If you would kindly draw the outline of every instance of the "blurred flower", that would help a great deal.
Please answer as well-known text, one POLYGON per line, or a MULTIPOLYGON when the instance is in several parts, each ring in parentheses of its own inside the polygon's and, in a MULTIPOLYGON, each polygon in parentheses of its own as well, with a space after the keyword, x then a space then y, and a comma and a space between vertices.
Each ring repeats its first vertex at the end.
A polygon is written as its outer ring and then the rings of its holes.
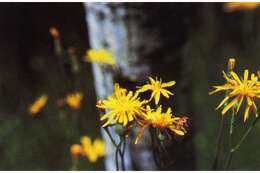
POLYGON ((29 111, 31 114, 36 114, 44 107, 46 103, 48 98, 47 95, 43 95, 40 97, 30 106, 29 111))
POLYGON ((120 88, 119 84, 115 84, 114 91, 114 93, 110 96, 109 96, 107 100, 102 100, 98 102, 97 107, 103 109, 108 109, 110 110, 106 114, 101 117, 101 121, 107 119, 108 119, 106 123, 102 126, 105 127, 110 124, 112 124, 112 120, 124 125, 125 126, 136 118, 143 115, 144 113, 144 109, 142 108, 143 104, 147 103, 147 101, 140 101, 140 100, 137 93, 133 94, 132 90, 128 92, 125 88, 120 88))
POLYGON ((49 31, 53 38, 58 39, 60 36, 60 34, 57 28, 55 27, 51 27, 50 26, 49 31))
POLYGON ((81 139, 82 149, 82 155, 87 157, 90 162, 96 162, 99 157, 103 157, 105 154, 105 146, 104 142, 100 139, 94 139, 96 140, 92 143, 91 139, 87 136, 83 136, 81 139))
POLYGON ((57 107, 61 108, 64 107, 65 104, 64 99, 57 99, 56 102, 57 107))
POLYGON ((114 65, 116 64, 116 62, 115 58, 111 52, 106 49, 91 49, 86 52, 86 56, 85 60, 88 62, 95 62, 99 64, 103 64, 114 65))
POLYGON ((260 2, 228 2, 230 3, 225 3, 224 5, 224 9, 226 12, 230 12, 244 10, 253 10, 260 6, 260 2))
POLYGON ((75 57, 76 56, 76 52, 77 52, 75 47, 69 47, 67 51, 70 56, 71 57, 75 57))
POLYGON ((144 119, 137 121, 141 124, 141 128, 136 138, 135 143, 136 144, 138 143, 142 135, 145 128, 149 126, 153 127, 154 128, 164 129, 168 129, 175 134, 181 136, 185 135, 186 131, 185 127, 187 126, 187 117, 175 117, 172 115, 172 111, 171 108, 168 108, 167 112, 163 113, 162 114, 162 109, 160 105, 155 111, 149 108, 151 107, 147 106, 147 112, 144 117, 144 119))
POLYGON ((227 92, 227 95, 218 106, 217 109, 224 105, 226 103, 223 110, 222 111, 222 115, 224 115, 231 107, 236 108, 236 112, 237 114, 243 102, 243 100, 246 100, 246 108, 244 114, 244 121, 248 120, 249 115, 252 110, 254 111, 256 116, 258 116, 257 109, 255 102, 255 100, 260 98, 260 89, 258 85, 258 78, 253 72, 251 75, 251 79, 249 79, 249 74, 248 70, 244 70, 244 77, 239 78, 237 74, 234 71, 230 72, 231 77, 228 77, 226 73, 223 71, 223 75, 227 82, 226 84, 218 86, 212 86, 216 89, 208 94, 214 94, 214 93, 222 91, 227 92), (231 102, 227 102, 230 98, 234 98, 231 102))
POLYGON ((70 108, 71 107, 73 109, 79 109, 81 105, 81 101, 83 98, 83 97, 82 93, 78 92, 74 92, 76 93, 71 94, 66 97, 66 101, 70 108))
POLYGON ((77 157, 81 155, 82 151, 82 146, 78 144, 73 144, 70 148, 71 156, 73 157, 77 157))
POLYGON ((158 104, 160 99, 160 97, 161 93, 164 97, 169 98, 169 95, 173 95, 173 93, 172 93, 166 89, 163 88, 174 86, 176 82, 175 81, 165 82, 167 83, 162 83, 161 79, 159 80, 158 81, 156 77, 155 81, 152 77, 149 77, 150 83, 151 84, 147 84, 141 87, 137 91, 137 93, 145 92, 149 90, 153 91, 152 92, 150 99, 150 101, 153 97, 155 101, 156 106, 158 104))

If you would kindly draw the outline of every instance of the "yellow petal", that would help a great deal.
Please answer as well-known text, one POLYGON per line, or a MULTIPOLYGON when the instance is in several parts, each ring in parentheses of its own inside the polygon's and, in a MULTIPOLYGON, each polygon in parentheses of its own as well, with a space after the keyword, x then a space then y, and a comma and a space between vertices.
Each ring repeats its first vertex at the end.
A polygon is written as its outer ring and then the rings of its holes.
POLYGON ((155 96, 155 104, 158 105, 160 98, 160 93, 156 93, 155 96))
POLYGON ((240 99, 239 103, 236 110, 236 112, 237 114, 242 104, 244 97, 243 95, 240 99))
POLYGON ((238 82, 239 82, 240 85, 242 85, 242 83, 240 79, 237 75, 237 74, 232 71, 231 73, 230 71, 230 73, 234 79, 238 82))
POLYGON ((231 97, 227 96, 226 96, 217 107, 216 109, 219 109, 226 101, 227 103, 227 100, 231 97))
POLYGON ((169 87, 175 85, 177 83, 175 81, 172 81, 164 83, 163 82, 162 87, 169 87))
POLYGON ((237 103, 238 99, 237 97, 234 99, 226 106, 225 107, 222 111, 222 115, 223 115, 233 106, 237 103))
POLYGON ((136 138, 134 142, 134 144, 138 144, 138 143, 140 140, 146 127, 148 126, 144 125, 138 132, 136 138))
POLYGON ((244 123, 246 121, 249 115, 249 113, 250 107, 248 105, 245 110, 244 117, 244 123))

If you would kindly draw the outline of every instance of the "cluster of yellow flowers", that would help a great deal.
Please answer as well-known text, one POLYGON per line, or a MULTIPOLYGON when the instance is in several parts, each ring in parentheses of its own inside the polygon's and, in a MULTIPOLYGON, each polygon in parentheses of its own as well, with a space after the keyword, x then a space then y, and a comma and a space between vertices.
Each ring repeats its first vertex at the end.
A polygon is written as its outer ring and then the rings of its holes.
POLYGON ((225 84, 218 86, 212 86, 216 89, 214 91, 210 92, 210 94, 214 94, 214 93, 222 91, 226 93, 226 96, 218 106, 217 109, 218 109, 223 106, 225 107, 222 111, 223 116, 228 110, 229 110, 233 107, 234 108, 236 113, 238 113, 243 102, 243 100, 246 105, 246 106, 244 114, 244 120, 245 122, 248 118, 251 111, 255 112, 255 116, 258 116, 256 103, 255 102, 260 99, 260 86, 259 75, 258 73, 258 77, 253 73, 249 74, 249 70, 247 68, 244 72, 243 77, 239 77, 238 74, 233 71, 230 72, 230 75, 227 75, 223 70, 223 77, 225 78, 226 82, 225 84), (229 101, 232 97, 232 101, 229 102, 229 101))
POLYGON ((99 158, 104 156, 105 154, 105 147, 104 142, 100 139, 95 139, 93 143, 90 138, 91 137, 86 136, 82 136, 80 142, 81 140, 81 144, 73 144, 70 149, 71 155, 71 156, 75 158, 75 157, 82 156, 88 158, 89 161, 92 162, 96 162, 98 159, 99 158))
POLYGON ((127 89, 119 87, 119 84, 115 84, 114 93, 105 100, 101 100, 97 102, 97 107, 101 109, 106 109, 109 111, 101 117, 101 121, 108 120, 102 125, 105 127, 114 123, 122 124, 124 127, 135 122, 141 126, 140 130, 134 143, 138 143, 139 139, 140 139, 145 128, 149 126, 155 128, 164 129, 168 129, 174 134, 183 136, 186 132, 187 121, 188 117, 175 117, 172 113, 171 108, 168 108, 167 112, 163 113, 162 110, 162 106, 158 105, 161 95, 167 98, 171 95, 173 95, 173 93, 164 88, 173 86, 177 82, 173 81, 164 83, 160 80, 154 79, 150 76, 149 79, 150 83, 138 88, 136 92, 131 91, 127 91, 127 89), (148 91, 152 91, 151 96, 149 100, 141 99, 139 94, 148 91), (154 99, 156 107, 155 109, 151 109, 149 104, 153 98, 154 99))

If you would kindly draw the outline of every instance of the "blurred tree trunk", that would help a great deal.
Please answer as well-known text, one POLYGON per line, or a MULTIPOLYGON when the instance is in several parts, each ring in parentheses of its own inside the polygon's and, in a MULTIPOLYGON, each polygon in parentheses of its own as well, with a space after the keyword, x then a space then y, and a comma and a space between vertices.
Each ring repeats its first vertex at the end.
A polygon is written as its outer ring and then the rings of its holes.
MULTIPOLYGON (((190 59, 183 52, 183 50, 189 25, 189 19, 191 12, 191 6, 183 4, 165 4, 139 3, 86 3, 86 19, 88 23, 90 43, 92 48, 106 48, 112 51, 116 57, 118 69, 112 72, 108 72, 93 62, 93 71, 95 79, 96 91, 99 99, 104 98, 111 94, 114 82, 118 82, 122 85, 132 89, 136 86, 143 84, 149 75, 162 77, 163 81, 177 80, 176 93, 174 97, 174 113, 190 116, 192 115, 190 93, 191 95, 191 79, 190 74, 191 68, 190 59)), ((195 165, 193 138, 193 129, 191 125, 188 136, 181 141, 175 141, 165 144, 167 150, 168 156, 162 156, 163 160, 173 162, 157 169, 153 160, 150 137, 146 132, 141 144, 135 145, 129 143, 127 155, 128 169, 143 170, 165 169, 170 170, 174 169, 178 170, 183 169, 187 170, 194 169, 195 165)), ((109 155, 106 160, 106 165, 108 170, 115 170, 114 159, 114 155, 109 155)), ((172 106, 171 101, 165 101, 162 105, 172 106)), ((114 147, 110 145, 110 150, 114 147)))

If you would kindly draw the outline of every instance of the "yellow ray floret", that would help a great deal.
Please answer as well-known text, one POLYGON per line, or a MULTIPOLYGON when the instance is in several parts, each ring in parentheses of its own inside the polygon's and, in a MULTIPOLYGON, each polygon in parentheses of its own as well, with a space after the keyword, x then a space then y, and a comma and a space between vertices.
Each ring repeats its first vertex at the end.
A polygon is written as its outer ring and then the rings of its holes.
POLYGON ((106 114, 101 117, 101 121, 107 119, 107 122, 102 126, 105 127, 108 125, 113 123, 113 121, 122 124, 125 126, 130 122, 144 114, 144 110, 142 106, 147 102, 146 100, 142 101, 138 98, 138 94, 136 92, 135 94, 131 91, 127 91, 126 89, 122 88, 120 88, 119 84, 115 84, 114 91, 114 93, 105 100, 102 100, 98 102, 97 107, 103 109, 107 109, 108 111, 106 114))
POLYGON ((234 72, 230 72, 230 78, 224 71, 223 74, 224 78, 225 78, 227 83, 223 85, 217 86, 212 86, 216 89, 208 94, 214 94, 214 93, 222 91, 227 92, 226 96, 218 106, 217 109, 224 105, 225 105, 223 110, 222 111, 223 116, 230 108, 234 107, 237 114, 243 102, 247 105, 246 106, 244 114, 244 122, 248 119, 250 112, 253 110, 256 116, 258 116, 256 103, 254 102, 260 98, 260 89, 258 83, 259 83, 258 78, 253 72, 250 77, 249 79, 249 71, 245 69, 244 73, 244 77, 240 77, 234 72), (231 97, 232 101, 228 102, 231 97))
POLYGON ((88 62, 95 62, 99 64, 115 65, 116 63, 116 62, 115 58, 111 52, 106 49, 91 49, 86 52, 86 56, 85 60, 88 62))
POLYGON ((138 87, 141 88, 136 91, 139 93, 140 93, 148 91, 152 91, 152 93, 150 99, 150 100, 154 98, 156 106, 157 105, 158 105, 160 98, 161 93, 164 97, 169 98, 171 94, 172 96, 173 94, 173 93, 166 89, 163 88, 171 87, 177 83, 175 81, 165 82, 167 83, 162 83, 161 79, 159 80, 158 81, 156 77, 155 81, 152 77, 149 77, 149 79, 150 83, 142 86, 143 87, 138 87))
POLYGON ((135 142, 136 145, 138 143, 146 127, 150 126, 154 128, 167 129, 177 135, 182 136, 187 132, 185 128, 187 125, 187 117, 175 117, 172 115, 172 111, 171 108, 168 108, 167 112, 163 113, 162 114, 162 109, 160 105, 155 111, 149 108, 151 107, 147 106, 147 111, 143 119, 138 121, 141 126, 139 133, 138 132, 135 142))
POLYGON ((81 101, 83 98, 83 97, 82 93, 78 92, 74 92, 76 93, 71 94, 66 97, 66 102, 70 108, 71 107, 73 109, 79 109, 81 105, 81 101))
POLYGON ((47 95, 43 95, 41 96, 30 106, 29 110, 30 114, 34 114, 33 115, 38 113, 45 105, 48 99, 47 95))

